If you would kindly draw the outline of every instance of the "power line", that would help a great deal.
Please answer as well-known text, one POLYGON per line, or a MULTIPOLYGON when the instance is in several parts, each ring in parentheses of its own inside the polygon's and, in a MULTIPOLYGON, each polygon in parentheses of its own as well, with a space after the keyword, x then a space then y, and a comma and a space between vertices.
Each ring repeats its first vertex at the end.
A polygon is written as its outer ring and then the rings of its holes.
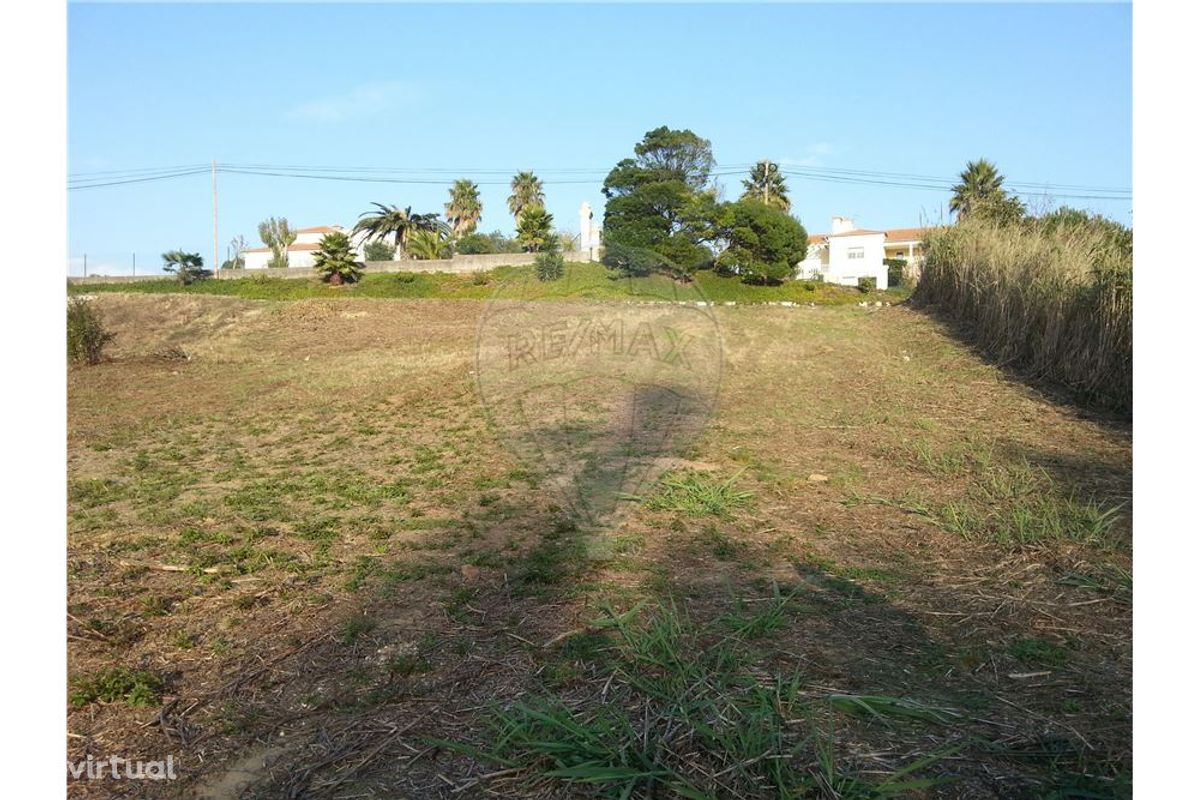
POLYGON ((208 166, 202 163, 156 167, 74 172, 68 174, 68 179, 78 179, 82 180, 132 176, 140 174, 166 172, 198 168, 208 166))
POLYGON ((204 173, 208 171, 208 167, 202 166, 195 169, 145 177, 122 179, 99 182, 69 183, 68 190, 72 190, 98 188, 169 179, 204 173))
MULTIPOLYGON (((351 182, 429 185, 445 185, 445 178, 377 177, 365 175, 352 175, 320 174, 304 171, 285 171, 278 169, 250 169, 228 166, 220 166, 219 171, 232 174, 296 178, 351 182)), ((540 180, 543 185, 584 184, 594 184, 602 181, 597 177, 591 178, 547 179, 540 180)), ((478 185, 497 185, 506 186, 510 185, 510 180, 473 181, 478 185)), ((740 171, 716 172, 711 175, 718 177, 740 174, 740 171)))
MULTIPOLYGON (((256 163, 227 165, 239 169, 275 172, 384 174, 405 174, 510 175, 520 170, 491 168, 397 167, 367 166, 345 167, 322 165, 290 165, 256 163)), ((960 178, 950 178, 911 173, 825 167, 806 167, 792 166, 790 171, 800 174, 820 174, 830 177, 841 177, 859 182, 872 182, 867 179, 902 179, 899 184, 915 182, 952 188, 960 178)), ((1126 195, 1131 191, 1126 188, 1044 182, 1007 181, 1005 185, 1040 190, 1079 190, 1126 195)), ((606 176, 610 170, 606 168, 552 168, 542 167, 533 170, 539 174, 565 174, 606 176)), ((755 164, 719 164, 713 175, 726 175, 752 168, 755 164)), ((788 165, 780 164, 780 168, 786 170, 788 165)))
MULTIPOLYGON (((789 168, 795 171, 847 176, 910 179, 923 182, 931 182, 953 186, 960 181, 960 177, 949 178, 911 173, 893 172, 840 168, 796 165, 789 168)), ((1123 194, 1130 194, 1130 189, 1123 187, 1108 187, 1073 184, 1061 184, 1043 181, 1028 182, 1005 180, 1005 186, 1022 186, 1030 188, 1070 189, 1123 194)))
MULTIPOLYGON (((351 167, 250 164, 219 164, 215 171, 228 174, 348 182, 424 185, 444 185, 446 178, 434 176, 449 174, 509 175, 511 170, 456 169, 433 167, 351 167)), ((856 185, 883 186, 943 192, 952 191, 957 179, 907 173, 824 167, 780 167, 777 172, 797 179, 856 185)), ((184 177, 209 171, 210 165, 199 164, 109 172, 107 179, 94 172, 89 178, 77 177, 68 182, 68 190, 100 188, 184 177)), ((1025 196, 1051 195, 1064 199, 1131 200, 1131 191, 1127 189, 1081 185, 1010 181, 1005 183, 1014 193, 1025 196)), ((541 174, 564 176, 541 179, 544 185, 595 184, 608 171, 583 168, 536 169, 541 174)), ((743 173, 745 165, 721 165, 710 173, 714 177, 728 177, 743 173)), ((478 185, 509 185, 509 180, 475 180, 478 185)))
MULTIPOLYGON (((261 163, 227 163, 223 166, 242 169, 296 170, 308 172, 381 173, 435 174, 458 175, 501 175, 510 176, 527 168, 507 169, 468 167, 447 168, 443 167, 409 167, 294 165, 261 163)), ((530 170, 538 174, 583 174, 606 175, 611 168, 555 167, 537 167, 530 170)), ((725 168, 741 167, 749 165, 729 165, 725 168)))
MULTIPOLYGON (((934 183, 822 174, 795 170, 779 170, 785 175, 801 179, 828 182, 878 186, 947 192, 952 191, 954 187, 952 183, 934 183)), ((1039 196, 1051 193, 1055 198, 1068 199, 1085 199, 1126 201, 1131 199, 1131 193, 1119 194, 1080 194, 1057 192, 1053 186, 1046 184, 1015 184, 1039 186, 1040 191, 1028 189, 1012 189, 1013 193, 1024 196, 1039 196)))

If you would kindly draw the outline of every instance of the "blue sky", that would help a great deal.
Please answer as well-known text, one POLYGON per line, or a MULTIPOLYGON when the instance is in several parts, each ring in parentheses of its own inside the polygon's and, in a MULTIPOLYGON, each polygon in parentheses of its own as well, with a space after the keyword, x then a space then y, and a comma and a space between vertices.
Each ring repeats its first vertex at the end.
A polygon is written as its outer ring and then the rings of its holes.
MULTIPOLYGON (((566 6, 127 5, 77 4, 69 7, 68 74, 69 172, 91 173, 209 162, 451 170, 409 173, 433 184, 354 183, 226 174, 220 175, 220 250, 237 233, 257 246, 256 223, 269 216, 285 216, 296 226, 354 222, 373 200, 441 212, 452 177, 482 182, 483 230, 512 229, 502 183, 516 169, 542 170, 549 208, 560 227, 577 231, 578 203, 587 199, 602 217, 602 175, 648 130, 659 125, 690 128, 711 141, 718 164, 735 165, 766 158, 797 169, 803 165, 951 177, 971 158, 990 157, 1012 181, 1111 187, 1131 187, 1131 9, 1128 5, 566 6)), ((127 272, 136 251, 139 272, 159 269, 159 253, 179 246, 211 258, 211 184, 207 175, 69 192, 69 270, 88 252, 90 272, 127 272)), ((943 218, 947 192, 791 178, 793 210, 810 232, 826 231, 832 214, 852 214, 863 228, 903 227, 943 218)), ((1080 199, 1064 201, 1131 223, 1131 201, 1080 199)), ((730 199, 740 193, 739 175, 720 178, 730 199)))

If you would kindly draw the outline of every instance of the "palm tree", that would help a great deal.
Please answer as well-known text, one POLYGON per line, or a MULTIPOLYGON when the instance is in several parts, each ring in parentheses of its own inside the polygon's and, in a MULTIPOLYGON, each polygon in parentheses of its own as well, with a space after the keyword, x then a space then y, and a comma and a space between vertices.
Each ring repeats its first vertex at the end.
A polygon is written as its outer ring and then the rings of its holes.
POLYGON ((553 217, 540 205, 535 205, 525 208, 518 218, 516 233, 516 238, 525 252, 536 252, 555 249, 557 243, 557 237, 553 230, 553 217))
POLYGON ((526 208, 544 205, 544 193, 541 180, 531 171, 522 171, 514 176, 511 183, 512 193, 508 199, 508 208, 518 222, 522 213, 526 208))
POLYGON ((445 205, 446 219, 452 227, 454 237, 468 234, 474 231, 481 217, 482 209, 478 185, 467 179, 457 179, 450 189, 450 202, 445 205))
POLYGON ((324 235, 320 242, 320 249, 314 253, 314 267, 321 276, 323 281, 336 285, 356 282, 361 277, 362 271, 359 265, 355 262, 349 238, 344 232, 336 231, 324 235))
POLYGON ((949 203, 949 209, 960 219, 967 217, 971 211, 982 206, 1002 203, 1006 198, 1006 193, 1003 188, 1004 176, 999 173, 995 164, 985 159, 968 162, 965 170, 960 173, 959 182, 953 189, 953 196, 949 203))
POLYGON ((427 214, 413 213, 410 206, 402 209, 394 205, 389 206, 379 203, 371 203, 379 209, 363 213, 353 229, 353 233, 365 232, 371 240, 394 234, 396 247, 396 258, 401 260, 409 241, 415 232, 425 230, 441 230, 446 224, 439 220, 437 214, 427 214))
POLYGON ((750 172, 749 178, 742 181, 744 191, 742 199, 754 200, 789 213, 791 205, 785 180, 779 170, 779 166, 767 160, 763 160, 756 163, 750 172))
POLYGON ((180 250, 174 250, 162 254, 164 271, 174 273, 182 284, 187 285, 194 281, 210 277, 211 271, 203 269, 203 258, 197 253, 190 253, 180 250))
POLYGON ((448 230, 423 230, 415 232, 412 236, 409 243, 409 253, 412 258, 419 260, 430 260, 450 258, 453 256, 453 244, 448 235, 448 230))

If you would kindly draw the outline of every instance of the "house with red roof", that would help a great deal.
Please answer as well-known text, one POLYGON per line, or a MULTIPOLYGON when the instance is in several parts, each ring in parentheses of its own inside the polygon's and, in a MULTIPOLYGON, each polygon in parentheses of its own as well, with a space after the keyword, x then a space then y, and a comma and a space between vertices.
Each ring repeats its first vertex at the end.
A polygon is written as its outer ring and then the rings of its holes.
POLYGON ((856 287, 860 278, 874 277, 878 289, 888 288, 886 259, 900 259, 907 262, 906 272, 917 272, 923 253, 922 244, 927 228, 906 228, 886 230, 859 229, 851 217, 834 216, 830 233, 810 235, 808 255, 798 266, 799 277, 822 279, 827 282, 856 287))

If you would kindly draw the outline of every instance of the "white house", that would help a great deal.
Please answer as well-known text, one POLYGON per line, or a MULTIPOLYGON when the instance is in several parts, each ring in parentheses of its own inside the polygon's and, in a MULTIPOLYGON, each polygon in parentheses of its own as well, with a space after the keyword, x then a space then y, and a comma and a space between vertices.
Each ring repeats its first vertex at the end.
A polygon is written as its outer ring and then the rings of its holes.
POLYGON ((856 228, 853 218, 833 216, 831 232, 809 236, 808 256, 797 266, 800 277, 819 277, 828 282, 844 285, 856 286, 861 277, 874 277, 878 289, 888 288, 886 259, 902 259, 908 262, 908 272, 917 271, 923 253, 922 242, 926 228, 909 228, 881 231, 856 228))
MULTIPOLYGON (((314 253, 320 248, 320 241, 324 235, 333 232, 350 233, 340 225, 320 226, 298 229, 295 240, 287 249, 288 268, 312 268, 314 264, 314 253)), ((243 250, 245 268, 250 269, 267 268, 271 257, 271 250, 266 247, 243 250)), ((364 235, 351 236, 351 244, 357 260, 364 261, 363 250, 366 238, 364 235)))

